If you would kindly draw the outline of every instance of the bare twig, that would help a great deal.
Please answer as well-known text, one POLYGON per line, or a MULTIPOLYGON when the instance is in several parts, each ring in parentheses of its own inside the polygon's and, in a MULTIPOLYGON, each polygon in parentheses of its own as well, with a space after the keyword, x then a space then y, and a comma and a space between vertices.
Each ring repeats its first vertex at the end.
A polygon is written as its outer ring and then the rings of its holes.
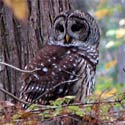
POLYGON ((62 119, 66 117, 68 117, 75 120, 75 121, 79 121, 79 119, 72 116, 73 115, 75 114, 69 114, 71 115, 67 114, 62 114, 64 115, 59 115, 54 117, 54 119, 50 118, 49 118, 45 120, 41 121, 41 123, 44 123, 46 121, 52 123, 52 121, 54 121, 58 119, 62 119))
POLYGON ((0 62, 0 65, 4 65, 16 70, 20 72, 27 73, 33 73, 33 72, 41 70, 42 69, 38 68, 33 70, 23 70, 19 68, 9 64, 4 62, 0 62))
MULTIPOLYGON (((98 104, 96 105, 101 104, 112 104, 119 103, 125 99, 123 98, 116 100, 112 100, 106 101, 108 100, 102 101, 98 100, 93 102, 81 103, 82 102, 78 103, 66 104, 62 105, 62 107, 73 106, 90 106, 94 105, 98 104)), ((0 88, 0 92, 1 91, 4 93, 8 95, 12 98, 13 98, 18 101, 22 103, 27 105, 27 108, 35 102, 35 101, 43 96, 49 92, 51 91, 47 91, 45 92, 31 103, 25 102, 27 101, 22 100, 15 96, 11 93, 2 88, 0 88)), ((43 105, 37 104, 38 107, 41 107, 41 109, 40 108, 37 110, 36 110, 32 112, 37 112, 41 110, 45 110, 54 109, 58 108, 58 106, 43 105)), ((70 82, 74 82, 78 80, 79 79, 75 79, 73 80, 69 80, 58 84, 54 86, 54 88, 52 90, 61 85, 66 83, 70 81, 70 82)))
POLYGON ((0 91, 8 95, 12 98, 22 103, 27 104, 29 103, 25 101, 24 101, 13 95, 13 94, 2 88, 0 88, 0 91))
MULTIPOLYGON (((6 90, 2 88, 0 88, 0 91, 3 92, 3 93, 8 95, 12 98, 24 104, 30 104, 30 103, 20 99, 11 93, 6 90)), ((57 108, 55 106, 43 105, 36 104, 38 105, 36 106, 38 106, 45 110, 48 109, 50 109, 50 107, 54 109, 55 108, 57 108)))
MULTIPOLYGON (((99 105, 104 104, 114 104, 122 102, 125 98, 121 98, 123 99, 113 100, 107 100, 109 101, 105 100, 106 101, 102 100, 104 101, 98 100, 92 102, 82 103, 81 102, 69 104, 63 104, 62 107, 73 106, 85 106, 86 107, 94 105, 98 105, 101 104, 99 105)), ((43 108, 45 109, 43 110, 55 109, 59 107, 57 106, 43 105, 38 105, 36 106, 41 107, 37 110, 36 110, 32 112, 37 112, 44 109, 43 108), (41 109, 40 110, 40 108, 41 108, 41 109)), ((30 106, 29 104, 28 108, 30 106)))

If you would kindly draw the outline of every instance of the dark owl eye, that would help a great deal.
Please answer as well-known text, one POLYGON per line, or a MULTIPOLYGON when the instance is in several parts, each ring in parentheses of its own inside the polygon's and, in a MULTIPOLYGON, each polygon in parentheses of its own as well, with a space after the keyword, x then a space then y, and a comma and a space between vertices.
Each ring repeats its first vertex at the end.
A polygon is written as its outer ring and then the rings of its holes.
POLYGON ((64 32, 64 28, 63 25, 59 24, 58 24, 56 28, 58 31, 63 32, 64 32))
POLYGON ((75 32, 79 31, 84 27, 80 24, 73 24, 71 28, 72 31, 75 32))

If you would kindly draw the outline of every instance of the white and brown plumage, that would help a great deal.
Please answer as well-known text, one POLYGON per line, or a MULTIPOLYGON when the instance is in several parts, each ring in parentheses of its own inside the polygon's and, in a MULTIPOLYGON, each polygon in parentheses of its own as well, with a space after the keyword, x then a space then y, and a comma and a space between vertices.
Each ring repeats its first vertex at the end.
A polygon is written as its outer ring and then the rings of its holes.
POLYGON ((30 62, 26 67, 26 69, 31 70, 38 68, 40 68, 40 70, 33 73, 32 74, 26 73, 23 76, 23 85, 21 91, 20 97, 26 101, 31 102, 44 93, 44 92, 49 91, 48 93, 47 93, 39 99, 36 103, 44 104, 48 104, 50 100, 53 100, 59 97, 62 97, 68 95, 76 95, 76 99, 80 101, 83 101, 85 96, 90 95, 92 92, 94 86, 95 80, 95 76, 96 66, 98 63, 98 47, 100 34, 99 33, 99 29, 97 24, 95 20, 92 16, 85 12, 83 12, 76 10, 78 11, 74 11, 70 12, 70 11, 62 13, 58 16, 55 19, 53 25, 51 34, 48 41, 48 44, 44 46, 30 62), (64 84, 60 84, 60 85, 53 89, 52 88, 58 84, 67 81, 75 79, 78 78, 78 80, 72 83, 68 82, 64 84))

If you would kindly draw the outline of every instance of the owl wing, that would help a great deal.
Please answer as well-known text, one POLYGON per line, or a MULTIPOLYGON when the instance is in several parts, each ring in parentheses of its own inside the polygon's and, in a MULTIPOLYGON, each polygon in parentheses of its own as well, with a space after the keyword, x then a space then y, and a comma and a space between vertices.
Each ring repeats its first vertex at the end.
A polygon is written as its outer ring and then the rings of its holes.
POLYGON ((67 47, 63 47, 51 45, 47 45, 43 47, 39 52, 31 61, 26 67, 25 69, 30 70, 37 69, 41 69, 30 74, 28 73, 24 73, 23 76, 23 84, 20 95, 22 100, 23 99, 26 101, 31 102, 39 96, 43 94, 47 91, 50 91, 43 96, 36 102, 42 104, 47 104, 49 100, 51 100, 55 99, 59 97, 62 97, 66 95, 71 91, 72 91, 71 88, 72 85, 70 83, 62 84, 58 86, 57 86, 57 85, 68 80, 74 79, 76 76, 76 72, 77 66, 80 61, 78 56, 75 51, 77 51, 67 47), (54 87, 56 88, 53 87, 56 86, 58 87, 54 87), (50 90, 51 88, 51 92, 50 90))

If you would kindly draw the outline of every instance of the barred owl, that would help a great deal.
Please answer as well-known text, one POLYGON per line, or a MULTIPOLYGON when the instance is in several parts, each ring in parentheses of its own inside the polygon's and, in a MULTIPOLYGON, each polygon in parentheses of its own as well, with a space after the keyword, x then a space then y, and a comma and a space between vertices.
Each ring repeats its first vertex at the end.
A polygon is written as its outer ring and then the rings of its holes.
POLYGON ((100 35, 98 26, 95 19, 91 15, 86 12, 82 12, 77 10, 75 11, 69 11, 61 13, 54 20, 50 36, 47 43, 26 66, 25 69, 27 70, 40 69, 32 73, 23 73, 23 84, 21 90, 20 98, 28 102, 31 102, 37 98, 42 95, 39 99, 35 101, 35 103, 44 104, 49 104, 49 100, 54 100, 60 97, 63 97, 67 95, 75 95, 77 100, 83 102, 84 98, 92 93, 94 87, 95 79, 96 66, 98 63, 98 58, 99 54, 98 51, 99 39, 100 35))

